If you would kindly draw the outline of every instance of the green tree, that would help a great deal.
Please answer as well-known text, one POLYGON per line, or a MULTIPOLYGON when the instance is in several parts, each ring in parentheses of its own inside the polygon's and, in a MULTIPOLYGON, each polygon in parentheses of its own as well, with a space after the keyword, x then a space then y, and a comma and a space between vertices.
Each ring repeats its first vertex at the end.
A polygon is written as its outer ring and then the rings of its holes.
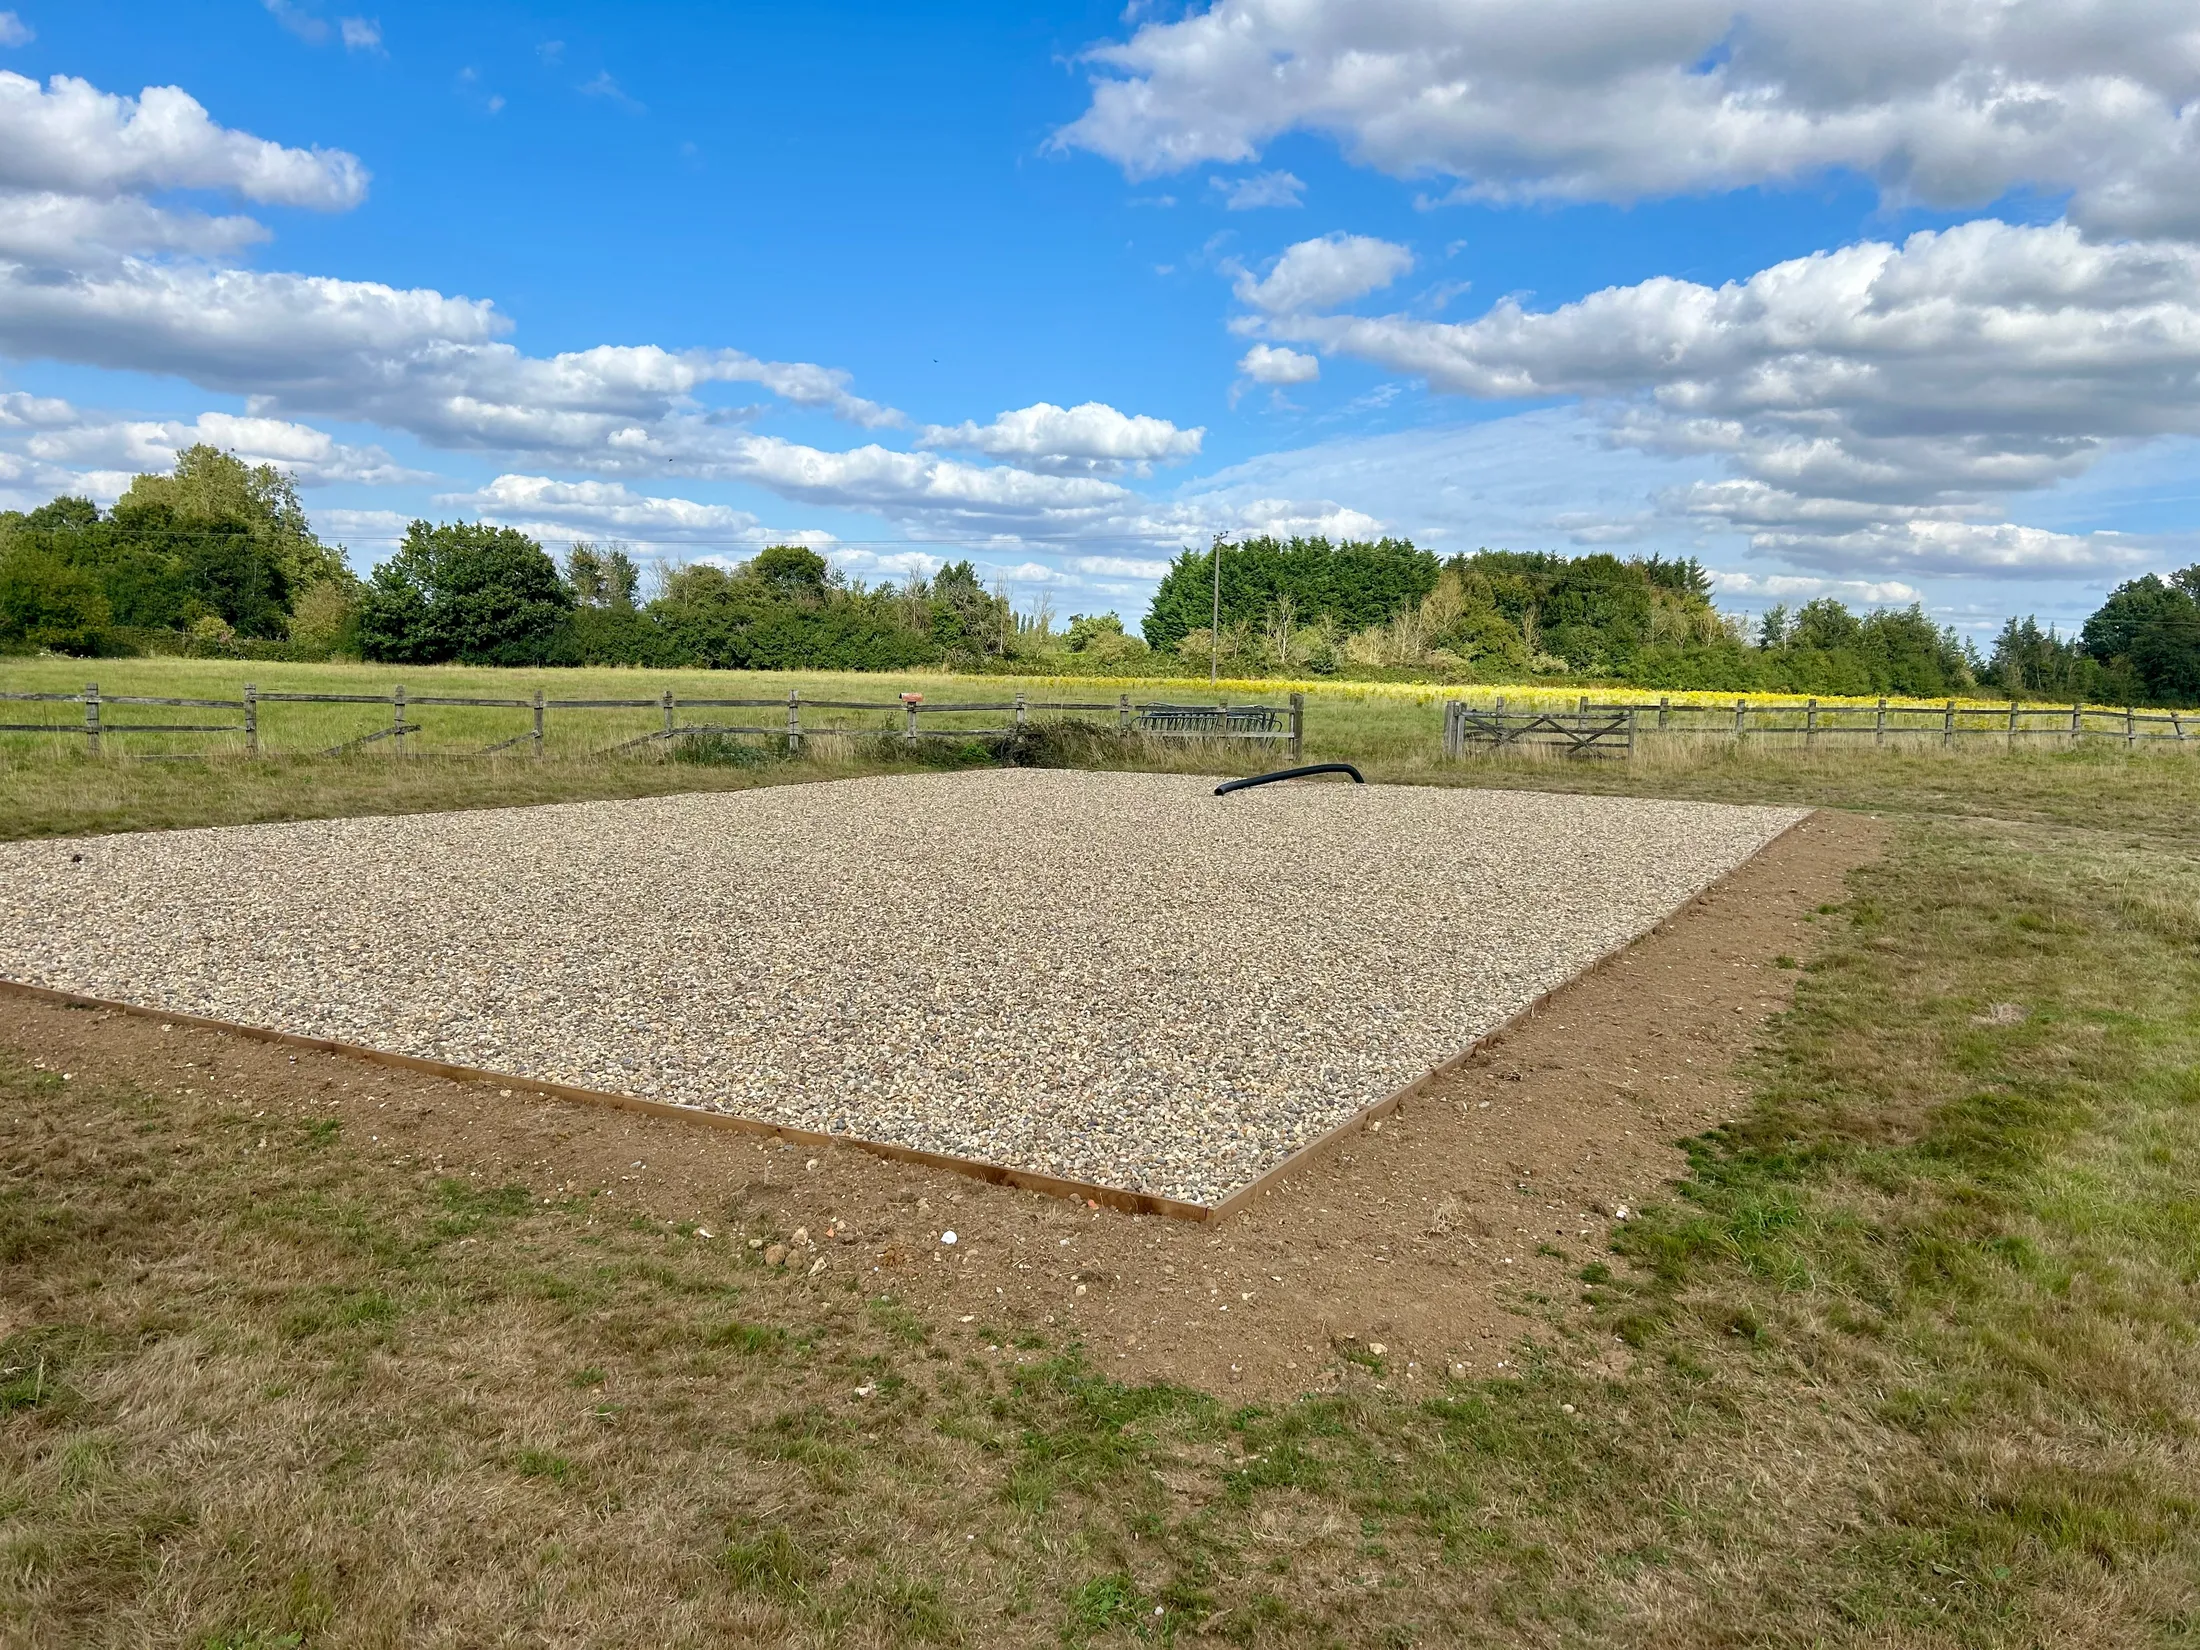
POLYGON ((288 638, 310 652, 325 657, 355 654, 359 650, 358 623, 359 588, 354 580, 325 580, 308 587, 295 598, 288 638))
POLYGON ((553 562, 535 541, 514 529, 475 524, 414 521, 395 555, 376 567, 359 606, 361 649, 367 658, 385 662, 517 665, 562 662, 572 651, 566 631, 574 600, 553 562))
POLYGON ((628 612, 635 608, 640 581, 640 569, 623 545, 616 543, 601 548, 587 541, 576 541, 568 550, 563 573, 578 608, 628 612))
POLYGON ((1651 622, 1651 587, 1639 564, 1630 565, 1609 554, 1594 554, 1570 560, 1551 584, 1540 605, 1544 649, 1565 659, 1575 670, 1610 674, 1624 671, 1646 639, 1651 622))
POLYGON ((291 477, 270 465, 248 466, 232 454, 204 443, 180 451, 172 473, 139 475, 114 507, 116 520, 125 521, 136 512, 166 512, 154 518, 170 531, 212 528, 249 537, 260 554, 277 569, 285 588, 301 590, 323 580, 349 581, 351 576, 341 550, 323 544, 314 532, 291 477))
POLYGON ((87 655, 99 651, 109 622, 109 607, 97 579, 33 545, 0 546, 0 644, 87 655))
POLYGON ((778 545, 766 548, 746 565, 750 575, 781 595, 822 602, 833 582, 832 570, 824 558, 808 548, 794 545, 778 545))
POLYGON ((1436 556, 1403 540, 1351 541, 1334 544, 1324 538, 1293 538, 1285 542, 1264 536, 1206 551, 1184 550, 1166 573, 1141 628, 1148 645, 1157 650, 1175 650, 1188 632, 1212 628, 1215 555, 1221 555, 1221 601, 1224 626, 1266 627, 1279 597, 1289 597, 1294 625, 1307 626, 1326 621, 1346 630, 1364 629, 1417 606, 1436 586, 1440 570, 1436 556))
POLYGON ((920 610, 919 624, 941 657, 962 654, 974 661, 1001 653, 1006 601, 985 589, 973 564, 966 560, 945 565, 928 581, 913 581, 909 589, 920 610))
POLYGON ((700 564, 678 570, 647 612, 659 658, 711 668, 884 670, 906 668, 938 657, 932 643, 900 622, 891 592, 850 592, 831 582, 822 559, 797 546, 791 556, 768 552, 732 571, 700 564))
POLYGON ((2121 690, 2120 696, 2152 703, 2191 703, 2200 697, 2200 564, 2163 577, 2151 573, 2117 587, 2086 622, 2080 635, 2084 648, 2104 670, 2104 685, 2121 690))

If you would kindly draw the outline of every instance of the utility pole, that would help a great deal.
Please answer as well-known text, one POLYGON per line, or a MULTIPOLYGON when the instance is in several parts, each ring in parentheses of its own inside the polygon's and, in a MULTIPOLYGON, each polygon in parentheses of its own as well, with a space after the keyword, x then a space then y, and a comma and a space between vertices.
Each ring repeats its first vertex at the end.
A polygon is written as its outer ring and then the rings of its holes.
POLYGON ((1219 532, 1213 535, 1211 553, 1213 564, 1213 618, 1210 632, 1211 642, 1211 658, 1210 679, 1211 685, 1217 685, 1219 680, 1220 569, 1222 552, 1226 545, 1227 533, 1219 532))

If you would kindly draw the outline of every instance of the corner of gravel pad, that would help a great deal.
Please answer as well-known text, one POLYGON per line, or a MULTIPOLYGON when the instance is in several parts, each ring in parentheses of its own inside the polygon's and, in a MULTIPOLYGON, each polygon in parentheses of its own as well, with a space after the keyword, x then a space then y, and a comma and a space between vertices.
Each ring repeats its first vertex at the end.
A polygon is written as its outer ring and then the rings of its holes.
POLYGON ((1446 788, 1293 783, 1217 799, 1206 776, 985 769, 629 800, 222 829, 220 852, 198 856, 211 831, 9 846, 21 873, 0 886, 0 974, 65 990, 593 1091, 615 1093, 1211 1207, 1426 1072, 1665 917, 1808 812, 1446 788), (408 879, 372 912, 313 893, 359 880, 343 874, 381 849, 408 879), (275 845, 286 879, 254 878, 242 842, 275 845), (1337 822, 1390 819, 1382 854, 1337 822), (527 879, 545 861, 558 869, 548 886, 527 879))

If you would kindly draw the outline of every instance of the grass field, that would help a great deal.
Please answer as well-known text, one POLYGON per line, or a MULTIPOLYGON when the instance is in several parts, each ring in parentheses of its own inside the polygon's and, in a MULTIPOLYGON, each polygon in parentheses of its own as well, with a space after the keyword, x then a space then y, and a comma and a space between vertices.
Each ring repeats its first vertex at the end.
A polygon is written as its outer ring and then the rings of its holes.
MULTIPOLYGON (((948 1644, 2133 1646, 2200 1640, 2200 975, 2199 767, 2170 754, 1785 756, 1683 746, 1630 764, 1435 760, 1434 709, 1369 700, 1311 718, 1312 755, 1353 755, 1377 777, 1839 805, 1894 820, 1893 846, 1812 929, 1793 1008, 1767 1022, 1746 1105, 1580 1280, 1595 1340, 1636 1349, 1626 1373, 1595 1373, 1563 1339, 1523 1348, 1518 1376, 1414 1393, 1361 1378, 1281 1404, 1115 1382, 1059 1330, 1015 1325, 1024 1362, 986 1361, 889 1293, 820 1290, 663 1222, 605 1223, 582 1201, 398 1162, 333 1123, 256 1117, 215 1085, 189 1095, 65 1079, 21 1047, 0 1067, 0 1638, 25 1645, 948 1644)), ((40 757, 0 773, 6 834, 486 802, 827 775, 825 763, 730 769, 594 761, 131 764, 40 757)))

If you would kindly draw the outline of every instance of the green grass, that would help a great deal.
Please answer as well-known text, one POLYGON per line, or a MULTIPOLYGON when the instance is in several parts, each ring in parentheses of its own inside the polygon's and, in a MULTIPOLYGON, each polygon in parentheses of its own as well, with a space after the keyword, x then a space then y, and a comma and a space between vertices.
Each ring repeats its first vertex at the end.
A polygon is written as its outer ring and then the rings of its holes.
POLYGON ((1522 1375, 1405 1397, 1348 1358, 1340 1390, 1255 1408, 1184 1388, 1122 1386, 1061 1345, 1016 1368, 960 1356, 957 1333, 894 1297, 813 1288, 671 1227, 588 1225, 585 1209, 390 1168, 343 1132, 259 1120, 212 1097, 156 1099, 0 1061, 0 1640, 28 1645, 512 1642, 1058 1645, 2112 1645, 2192 1643, 2200 1615, 2200 868, 2193 855, 2191 766, 2148 757, 1886 758, 1841 764, 1748 758, 1591 767, 1477 764, 1479 780, 1847 801, 1897 819, 1895 846, 1799 946, 1796 1005, 1773 1023, 1736 1119, 1689 1145, 1689 1174, 1578 1270, 1586 1309, 1566 1338, 1521 1353, 1522 1375), (1592 1374, 1591 1358, 1624 1345, 1625 1374, 1592 1374))

